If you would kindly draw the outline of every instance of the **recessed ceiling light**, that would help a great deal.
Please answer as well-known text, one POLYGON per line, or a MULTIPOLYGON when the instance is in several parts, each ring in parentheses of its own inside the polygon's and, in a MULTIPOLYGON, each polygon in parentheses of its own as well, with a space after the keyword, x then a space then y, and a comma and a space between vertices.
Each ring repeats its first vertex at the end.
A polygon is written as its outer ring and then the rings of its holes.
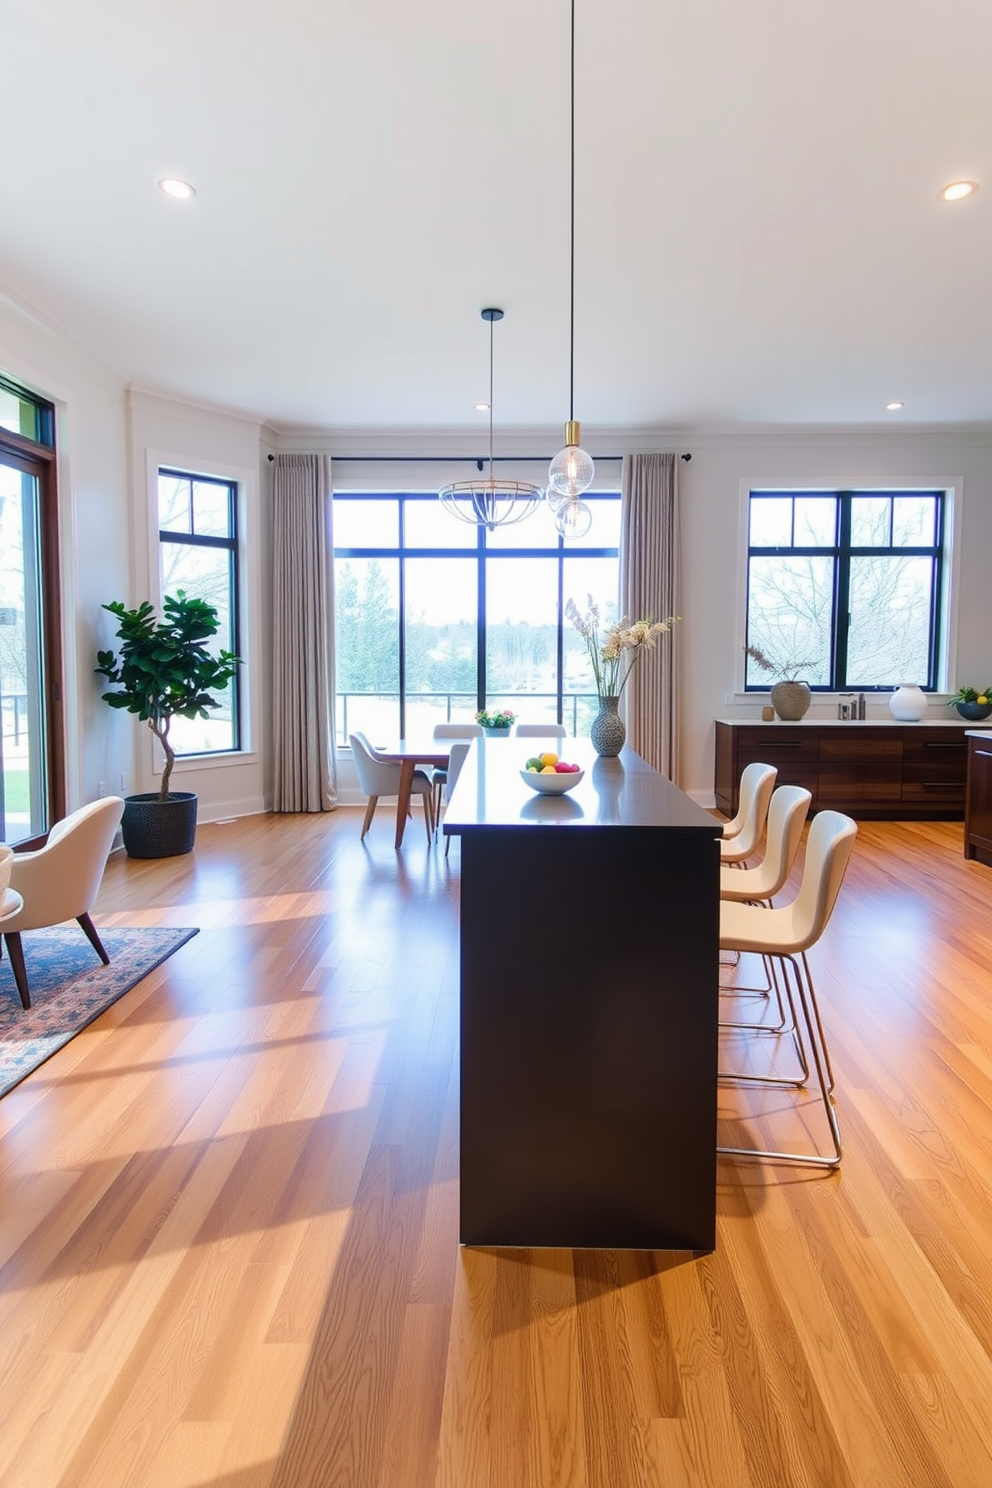
POLYGON ((193 198, 196 194, 195 188, 189 183, 181 179, 165 177, 159 180, 157 184, 166 195, 179 200, 188 200, 193 198))
POLYGON ((886 411, 896 411, 900 410, 904 407, 904 403, 901 401, 896 400, 888 402, 885 406, 886 411))
POLYGON ((938 195, 938 199, 947 202, 955 202, 968 198, 980 189, 978 183, 970 180, 958 180, 950 183, 941 189, 938 195))
POLYGON ((474 406, 475 411, 480 412, 488 412, 490 408, 490 404, 486 402, 477 402, 474 406))

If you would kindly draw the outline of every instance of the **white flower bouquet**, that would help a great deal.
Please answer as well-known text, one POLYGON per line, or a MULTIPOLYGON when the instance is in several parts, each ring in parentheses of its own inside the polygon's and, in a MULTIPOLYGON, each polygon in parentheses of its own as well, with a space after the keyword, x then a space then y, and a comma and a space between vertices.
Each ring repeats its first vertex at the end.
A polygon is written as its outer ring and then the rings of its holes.
POLYGON ((646 651, 653 649, 659 635, 669 632, 680 616, 670 616, 662 621, 655 621, 649 616, 629 624, 625 617, 611 627, 601 642, 599 633, 601 621, 600 612, 591 595, 587 595, 587 608, 584 614, 580 612, 574 600, 570 598, 566 606, 566 616, 586 642, 599 698, 620 696, 639 657, 646 651))

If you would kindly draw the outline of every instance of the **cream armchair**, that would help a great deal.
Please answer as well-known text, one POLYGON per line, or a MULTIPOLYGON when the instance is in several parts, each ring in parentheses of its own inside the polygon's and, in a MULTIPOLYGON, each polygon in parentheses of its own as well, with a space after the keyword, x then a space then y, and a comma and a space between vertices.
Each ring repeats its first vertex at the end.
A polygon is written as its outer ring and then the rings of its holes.
POLYGON ((20 933, 76 919, 105 965, 110 962, 89 913, 98 893, 109 852, 123 812, 124 801, 116 796, 103 798, 80 809, 52 826, 46 844, 38 850, 12 856, 9 887, 23 900, 23 907, 0 924, 23 1008, 31 1005, 20 933))

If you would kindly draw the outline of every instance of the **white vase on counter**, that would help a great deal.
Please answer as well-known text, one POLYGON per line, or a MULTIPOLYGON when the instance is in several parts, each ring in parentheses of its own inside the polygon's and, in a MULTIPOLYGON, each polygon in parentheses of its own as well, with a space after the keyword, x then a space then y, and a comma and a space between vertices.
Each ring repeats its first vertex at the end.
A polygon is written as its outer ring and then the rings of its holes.
POLYGON ((918 722, 926 715, 928 708, 928 701, 926 696, 917 684, 902 684, 896 688, 890 697, 888 706, 893 718, 901 722, 918 722))

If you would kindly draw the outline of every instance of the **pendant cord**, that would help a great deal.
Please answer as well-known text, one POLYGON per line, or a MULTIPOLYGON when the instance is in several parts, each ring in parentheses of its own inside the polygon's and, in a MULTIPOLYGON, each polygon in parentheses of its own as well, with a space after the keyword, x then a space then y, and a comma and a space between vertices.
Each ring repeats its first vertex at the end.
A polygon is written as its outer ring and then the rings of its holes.
POLYGON ((489 470, 490 480, 493 479, 493 440, 494 396, 494 318, 490 318, 490 379, 489 420, 489 470))
POLYGON ((575 308, 575 0, 571 0, 570 89, 570 298, 570 329, 569 420, 574 421, 574 330, 575 308))

